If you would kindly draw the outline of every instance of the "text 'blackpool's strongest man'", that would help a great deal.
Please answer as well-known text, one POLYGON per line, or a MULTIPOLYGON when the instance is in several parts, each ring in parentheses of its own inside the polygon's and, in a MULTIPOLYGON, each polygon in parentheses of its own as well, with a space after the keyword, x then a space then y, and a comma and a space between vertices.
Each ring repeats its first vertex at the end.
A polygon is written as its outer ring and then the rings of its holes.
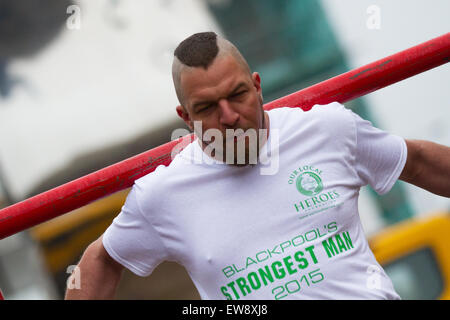
POLYGON ((162 261, 176 261, 185 267, 203 299, 400 299, 390 280, 373 255, 365 238, 358 212, 358 197, 361 186, 369 185, 380 194, 387 193, 398 178, 442 196, 450 197, 450 148, 427 141, 405 139, 379 130, 337 102, 314 107, 307 113, 298 108, 280 108, 264 112, 260 74, 251 71, 246 61, 233 44, 211 32, 193 34, 181 43, 174 52, 173 81, 180 104, 175 111, 194 132, 196 139, 185 146, 168 167, 160 166, 152 173, 136 181, 120 213, 101 237, 87 248, 79 264, 81 288, 67 289, 66 299, 106 299, 113 298, 123 270, 127 268, 139 276, 148 276, 162 261), (368 281, 375 272, 377 276, 377 282, 368 281))

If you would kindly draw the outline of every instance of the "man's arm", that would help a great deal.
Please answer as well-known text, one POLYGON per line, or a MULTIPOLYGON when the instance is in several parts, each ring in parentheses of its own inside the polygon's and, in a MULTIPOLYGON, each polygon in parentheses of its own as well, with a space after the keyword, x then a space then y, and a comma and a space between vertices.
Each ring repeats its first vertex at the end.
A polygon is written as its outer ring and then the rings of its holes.
MULTIPOLYGON (((80 284, 79 288, 67 289, 65 299, 70 300, 81 299, 79 300, 96 299, 100 299, 105 300, 114 298, 124 267, 111 258, 104 248, 102 242, 102 237, 93 242, 85 251, 78 265, 74 272, 79 272, 79 276, 80 284)), ((71 276, 75 276, 73 272, 71 276)))
POLYGON ((446 197, 450 197, 450 147, 427 141, 419 140, 405 140, 407 145, 408 152, 406 164, 399 179, 417 186, 438 195, 446 197))

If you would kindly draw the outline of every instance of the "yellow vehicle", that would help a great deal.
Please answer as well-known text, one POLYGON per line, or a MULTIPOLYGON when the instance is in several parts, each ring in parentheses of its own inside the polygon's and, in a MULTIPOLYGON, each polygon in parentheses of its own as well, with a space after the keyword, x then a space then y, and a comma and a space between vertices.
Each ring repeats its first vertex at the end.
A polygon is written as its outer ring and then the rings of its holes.
MULTIPOLYGON (((443 213, 422 218, 414 218, 389 227, 369 239, 369 243, 378 261, 383 267, 392 280, 396 290, 403 299, 450 299, 450 214, 443 213)), ((120 211, 130 189, 127 189, 97 201, 84 207, 35 227, 30 230, 31 235, 40 245, 45 262, 50 273, 54 276, 62 297, 64 293, 68 276, 67 269, 69 265, 77 264, 85 248, 102 234, 120 211)), ((175 266, 171 263, 162 263, 148 279, 139 278, 129 273, 122 282, 129 282, 119 287, 118 298, 133 299, 195 299, 200 297, 184 269, 180 266, 175 266)))
POLYGON ((395 289, 403 299, 423 300, 428 299, 450 299, 450 214, 444 213, 420 218, 415 218, 389 227, 370 239, 369 243, 377 260, 383 267, 393 282, 395 289))
POLYGON ((77 263, 87 246, 101 235, 112 222, 115 216, 119 213, 129 191, 129 188, 99 200, 66 214, 39 225, 30 230, 31 235, 41 246, 41 251, 44 256, 48 271, 53 274, 63 273, 67 276, 66 269, 69 265, 77 263))
MULTIPOLYGON (((88 205, 56 218, 30 229, 30 235, 40 246, 40 250, 49 273, 53 275, 60 297, 64 296, 67 280, 72 270, 69 266, 77 264, 87 246, 102 234, 121 210, 130 189, 126 189, 92 203, 88 205)), ((116 299, 169 299, 173 300, 182 299, 199 299, 200 297, 192 281, 183 267, 173 262, 164 262, 158 266, 148 278, 141 278, 126 270, 119 285, 116 299)))

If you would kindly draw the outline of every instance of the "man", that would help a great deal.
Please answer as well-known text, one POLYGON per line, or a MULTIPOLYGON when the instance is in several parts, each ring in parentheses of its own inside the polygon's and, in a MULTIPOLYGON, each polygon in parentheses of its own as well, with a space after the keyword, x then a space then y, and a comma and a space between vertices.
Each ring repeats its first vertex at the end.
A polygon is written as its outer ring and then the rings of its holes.
POLYGON ((364 236, 358 212, 358 196, 360 187, 369 184, 380 194, 387 193, 398 178, 442 196, 450 197, 450 148, 427 141, 406 140, 379 130, 338 103, 315 107, 306 113, 297 108, 281 108, 264 112, 260 75, 249 68, 245 60, 231 43, 211 32, 193 35, 182 42, 175 51, 173 70, 174 85, 180 104, 175 111, 195 133, 197 138, 175 157, 169 167, 160 166, 152 173, 136 181, 120 213, 102 236, 87 248, 79 264, 81 288, 67 290, 66 299, 113 299, 124 266, 139 276, 148 276, 159 263, 166 260, 178 262, 185 267, 203 299, 399 299, 390 280, 375 259, 364 236), (263 160, 276 157, 278 162, 277 171, 262 175, 263 160), (229 134, 240 129, 255 135, 229 134), (377 282, 370 281, 376 272, 377 282))

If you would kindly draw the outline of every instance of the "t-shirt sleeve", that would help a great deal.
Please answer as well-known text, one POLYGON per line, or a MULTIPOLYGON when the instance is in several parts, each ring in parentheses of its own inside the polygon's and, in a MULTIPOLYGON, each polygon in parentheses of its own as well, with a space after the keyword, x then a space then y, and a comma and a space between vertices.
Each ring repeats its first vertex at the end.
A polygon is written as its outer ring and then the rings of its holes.
POLYGON ((406 162, 407 154, 407 148, 405 140, 402 137, 391 134, 372 126, 371 122, 363 119, 358 115, 350 111, 354 121, 356 130, 355 147, 355 162, 356 172, 363 185, 369 184, 378 194, 382 195, 389 192, 400 175, 406 162))
POLYGON ((155 267, 166 258, 167 251, 158 233, 141 211, 139 203, 139 187, 135 184, 129 193, 120 213, 113 221, 111 225, 108 227, 103 236, 103 245, 112 258, 131 271, 139 276, 147 276, 152 273, 155 267))

